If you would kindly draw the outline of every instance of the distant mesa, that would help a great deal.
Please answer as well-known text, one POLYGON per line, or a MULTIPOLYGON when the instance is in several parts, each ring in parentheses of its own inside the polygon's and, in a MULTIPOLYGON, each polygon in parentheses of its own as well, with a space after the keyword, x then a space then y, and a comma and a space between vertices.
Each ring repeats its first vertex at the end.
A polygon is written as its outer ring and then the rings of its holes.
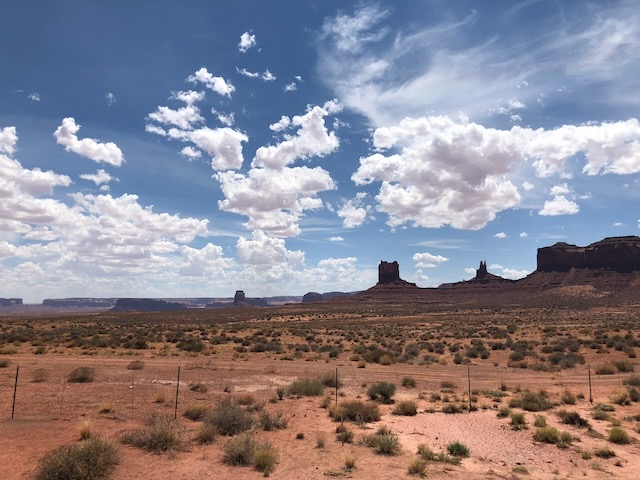
POLYGON ((59 307, 98 308, 111 308, 115 306, 116 300, 115 298, 64 298, 62 299, 44 299, 42 303, 43 306, 54 307, 59 307))
POLYGON ((121 298, 117 300, 115 305, 112 309, 112 311, 171 311, 184 310, 188 308, 186 304, 180 303, 168 302, 164 300, 141 298, 121 298))
POLYGON ((397 261, 389 262, 385 261, 381 261, 378 268, 378 283, 369 290, 375 289, 376 290, 384 289, 407 288, 418 288, 415 283, 408 282, 400 278, 399 269, 399 265, 397 261))
POLYGON ((237 290, 234 297, 234 301, 233 302, 236 306, 242 303, 246 303, 246 298, 245 294, 243 290, 237 290))
POLYGON ((310 303, 319 302, 324 300, 323 294, 316 292, 307 292, 303 297, 302 302, 305 303, 310 303))
POLYGON ((4 307, 8 307, 18 305, 23 305, 23 300, 20 298, 0 298, 0 306, 4 307))
POLYGON ((573 268, 607 270, 618 272, 630 272, 640 270, 640 236, 625 236, 623 237, 609 237, 584 247, 580 247, 560 241, 552 246, 538 249, 537 256, 537 272, 567 272, 573 268))

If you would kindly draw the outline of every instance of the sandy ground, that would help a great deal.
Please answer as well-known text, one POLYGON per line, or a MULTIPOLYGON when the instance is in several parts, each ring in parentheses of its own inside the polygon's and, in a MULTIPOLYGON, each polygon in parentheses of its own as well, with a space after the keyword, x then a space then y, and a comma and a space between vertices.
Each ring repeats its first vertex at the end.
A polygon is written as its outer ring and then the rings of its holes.
MULTIPOLYGON (((635 440, 629 445, 613 445, 605 439, 611 422, 592 420, 584 367, 553 374, 497 367, 472 367, 472 390, 496 390, 502 382, 509 386, 508 397, 498 404, 480 393, 477 412, 449 415, 439 412, 443 404, 429 400, 430 393, 439 392, 442 379, 456 383, 450 397, 462 403, 467 401, 467 368, 463 366, 369 365, 364 369, 340 359, 329 362, 281 361, 260 354, 241 360, 196 357, 142 358, 146 368, 136 372, 125 369, 131 358, 121 358, 18 354, 9 356, 12 364, 0 371, 0 479, 32 479, 39 460, 55 447, 78 442, 80 425, 89 419, 94 434, 117 440, 124 430, 139 427, 147 416, 154 411, 172 415, 174 411, 178 365, 181 369, 178 410, 186 441, 184 450, 159 456, 128 446, 121 446, 122 459, 112 479, 196 479, 213 478, 254 479, 263 475, 248 467, 232 467, 222 464, 222 449, 228 439, 220 436, 213 445, 200 445, 192 441, 199 423, 184 419, 180 414, 189 403, 214 404, 225 396, 235 398, 248 394, 265 402, 265 410, 282 412, 291 417, 287 429, 273 432, 256 431, 256 436, 272 443, 279 451, 279 462, 271 477, 286 479, 317 479, 331 477, 379 479, 412 478, 407 472, 420 443, 442 452, 450 442, 459 441, 469 446, 471 453, 459 466, 431 462, 427 468, 429 478, 640 478, 640 462, 637 423, 623 418, 640 413, 637 404, 616 408, 614 415, 635 440), (417 380, 417 388, 398 388, 396 400, 410 399, 418 401, 419 414, 411 418, 391 415, 392 406, 381 405, 382 421, 353 427, 356 443, 343 445, 335 440, 335 424, 320 405, 322 397, 287 398, 271 402, 278 386, 287 386, 294 378, 315 377, 338 369, 343 382, 337 401, 356 398, 365 399, 367 386, 382 379, 399 384, 402 377, 409 375, 417 380), (544 412, 549 424, 580 438, 566 449, 533 441, 535 413, 526 413, 529 429, 512 431, 508 419, 498 419, 495 412, 516 394, 516 388, 545 388, 555 399, 565 388, 586 396, 568 409, 575 410, 592 423, 595 434, 561 424, 553 412, 544 412), (402 448, 397 456, 379 456, 357 440, 370 433, 383 424, 399 435, 402 448), (74 366, 92 366, 97 372, 96 382, 88 384, 65 384, 62 379, 74 366), (613 459, 583 458, 580 452, 603 447, 609 447, 618 455, 613 459), (16 365, 20 370, 14 420, 10 418, 16 365), (190 392, 189 385, 200 381, 209 387, 207 393, 190 392), (48 371, 48 380, 38 383, 32 381, 39 368, 48 371), (356 469, 344 470, 344 459, 350 455, 356 459, 356 469), (514 467, 527 467, 528 475, 514 473, 514 467), (317 448, 317 438, 325 437, 325 448, 317 448), (108 405, 109 413, 98 413, 108 405), (159 396, 164 397, 164 403, 156 403, 159 396)), ((620 386, 621 376, 594 379, 594 402, 607 402, 609 393, 620 386)))

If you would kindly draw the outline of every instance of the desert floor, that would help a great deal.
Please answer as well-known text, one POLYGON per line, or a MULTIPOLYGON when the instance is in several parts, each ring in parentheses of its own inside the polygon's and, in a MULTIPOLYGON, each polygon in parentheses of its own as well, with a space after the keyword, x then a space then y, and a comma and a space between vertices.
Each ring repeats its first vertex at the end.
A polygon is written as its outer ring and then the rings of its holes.
POLYGON ((122 456, 110 479, 260 478, 264 473, 249 466, 230 466, 223 461, 225 445, 235 437, 218 435, 212 444, 201 444, 195 440, 203 422, 186 419, 184 413, 195 406, 212 407, 227 399, 251 411, 256 421, 250 429, 256 440, 268 442, 277 450, 278 462, 271 474, 272 478, 418 478, 407 470, 419 458, 418 445, 425 445, 435 452, 446 452, 448 443, 464 443, 471 453, 457 464, 429 460, 426 467, 427 478, 640 478, 640 405, 627 385, 638 368, 634 348, 639 336, 636 306, 591 308, 576 312, 573 308, 441 309, 435 312, 418 305, 373 308, 368 311, 346 305, 329 307, 287 307, 164 314, 103 313, 74 315, 0 318, 0 449, 0 479, 34 479, 41 459, 59 446, 80 444, 81 429, 90 421, 90 434, 114 440, 122 456), (397 385, 392 404, 380 404, 381 420, 372 423, 344 422, 354 434, 351 444, 336 440, 337 423, 328 415, 332 407, 351 400, 369 401, 368 389, 380 381, 397 385), (169 452, 153 453, 119 442, 125 432, 143 427, 154 414, 174 418, 183 443, 169 452), (544 391, 552 406, 543 412, 530 412, 514 406, 511 411, 524 413, 525 428, 514 430, 510 416, 500 418, 498 413, 527 392, 544 391), (332 379, 337 372, 340 384, 318 396, 291 395, 289 387, 296 379, 332 379), (363 442, 383 425, 397 435, 401 449, 394 455, 381 455, 363 442), (535 441, 535 418, 544 414, 547 424, 571 435, 572 442, 560 446, 535 441), (579 342, 568 349, 583 358, 572 368, 551 368, 549 352, 561 350, 559 343, 579 342), (265 411, 289 420, 285 428, 265 432, 257 421, 265 411), (576 412, 591 425, 589 429, 563 423, 556 413, 561 410, 576 412), (72 383, 70 374, 78 367, 90 367, 96 377, 89 383, 72 383), (391 413, 404 400, 416 402, 417 415, 405 416, 391 413), (611 443, 608 432, 618 425, 631 437, 627 444, 611 443), (519 342, 528 343, 525 366, 515 353, 519 342), (375 348, 388 353, 387 361, 366 357, 375 348), (148 341, 144 348, 131 348, 130 341, 145 335, 148 341), (471 353, 481 340, 489 353, 478 357, 471 353), (110 335, 124 345, 97 341, 110 335), (599 458, 598 451, 614 451, 612 458, 599 458), (458 406, 462 413, 445 413, 450 405, 458 406), (203 347, 190 348, 198 334, 203 347), (506 342, 507 347, 488 347, 494 342, 506 342), (455 360, 456 352, 466 352, 461 362, 455 360), (405 355, 413 344, 418 354, 405 355), (263 348, 278 341, 282 348, 263 348), (81 341, 93 337, 93 346, 81 341), (347 469, 346 459, 356 464, 347 469))

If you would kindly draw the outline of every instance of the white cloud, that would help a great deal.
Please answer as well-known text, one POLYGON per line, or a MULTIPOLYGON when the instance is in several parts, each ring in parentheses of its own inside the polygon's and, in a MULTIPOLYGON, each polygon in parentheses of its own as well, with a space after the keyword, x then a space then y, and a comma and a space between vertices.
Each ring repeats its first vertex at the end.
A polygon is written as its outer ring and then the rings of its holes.
POLYGON ((624 225, 624 223, 620 222, 614 222, 613 225, 615 227, 619 227, 624 225))
POLYGON ((287 84, 283 87, 285 92, 292 92, 297 90, 297 86, 296 83, 292 82, 287 84))
POLYGON ((449 260, 448 258, 440 255, 434 255, 425 251, 424 253, 415 253, 413 256, 413 260, 415 264, 416 268, 434 268, 440 265, 440 264, 449 260))
POLYGON ((226 127, 214 129, 204 127, 193 131, 184 133, 181 137, 186 138, 212 157, 211 165, 214 170, 219 170, 238 169, 242 167, 243 159, 242 142, 248 142, 248 136, 242 132, 226 127))
POLYGON ((363 224, 371 208, 369 205, 362 206, 366 198, 366 193, 358 192, 354 198, 345 202, 341 208, 337 211, 337 215, 343 219, 343 226, 346 228, 354 228, 363 224))
POLYGON ((277 132, 283 131, 289 127, 291 123, 291 121, 289 117, 283 115, 279 121, 275 123, 269 125, 269 128, 274 131, 277 132))
POLYGON ((448 224, 459 229, 479 229, 495 218, 497 212, 517 205, 521 199, 517 189, 505 176, 509 172, 518 153, 518 134, 514 135, 509 131, 489 129, 462 119, 457 123, 447 117, 425 117, 416 119, 406 118, 394 127, 376 129, 373 136, 374 147, 380 151, 394 148, 401 149, 401 153, 386 156, 376 153, 360 160, 360 166, 351 179, 358 185, 366 185, 378 181, 382 182, 377 198, 378 210, 389 215, 388 224, 394 228, 410 221, 416 226, 435 228, 448 224))
POLYGON ((203 67, 187 78, 187 81, 194 83, 203 83, 206 87, 222 96, 226 96, 230 98, 232 93, 236 90, 229 80, 228 82, 222 77, 212 75, 205 67, 203 67))
POLYGON ((255 36, 249 32, 245 32, 240 36, 240 41, 238 45, 239 49, 242 53, 246 53, 250 48, 255 47, 257 43, 255 36))
POLYGON ((524 232, 522 232, 519 234, 520 238, 524 238, 528 237, 528 233, 523 231, 524 232))
POLYGON ((80 178, 90 181, 94 182, 98 186, 103 184, 107 184, 115 179, 109 173, 102 169, 100 169, 94 174, 84 174, 80 175, 80 178))
POLYGON ((269 82, 270 81, 274 81, 276 80, 276 76, 271 73, 268 69, 266 69, 261 76, 261 80, 269 82))
POLYGON ((246 175, 230 171, 217 173, 215 177, 220 183, 225 199, 219 202, 220 209, 249 217, 249 221, 244 225, 251 230, 263 230, 271 235, 284 237, 297 235, 301 232, 298 223, 305 210, 316 210, 323 207, 322 200, 317 197, 318 192, 334 189, 335 185, 328 172, 319 167, 311 168, 303 166, 275 170, 260 168, 252 168, 246 175))
POLYGON ((523 190, 528 191, 530 191, 534 189, 535 187, 533 184, 527 181, 522 182, 522 186, 523 190))
POLYGON ((192 160, 195 159, 199 158, 202 156, 202 152, 190 146, 187 146, 182 149, 180 153, 184 156, 185 156, 192 160))
POLYGON ((107 92, 104 97, 106 101, 108 106, 112 106, 116 101, 116 95, 111 92, 107 92))
POLYGON ((63 145, 66 150, 88 158, 96 162, 102 162, 110 164, 114 166, 119 166, 124 162, 124 157, 121 151, 116 144, 111 142, 105 143, 101 143, 97 140, 90 138, 78 139, 77 134, 81 126, 75 123, 74 117, 66 117, 54 133, 58 144, 63 145))
POLYGON ((340 236, 329 237, 329 241, 334 242, 340 242, 344 241, 344 238, 340 236))
POLYGON ((550 193, 553 195, 562 195, 566 194, 571 193, 571 190, 567 183, 565 183, 558 185, 554 186, 550 189, 550 193))
POLYGON ((241 237, 238 239, 236 247, 239 260, 243 263, 256 266, 267 265, 298 267, 304 265, 304 252, 287 250, 284 239, 270 237, 264 231, 253 231, 253 237, 251 240, 241 237))
POLYGON ((503 239, 508 237, 507 236, 506 233, 502 232, 499 232, 494 235, 495 238, 503 239))
POLYGON ((547 216, 568 215, 579 213, 579 206, 574 202, 561 195, 557 195, 551 200, 545 201, 543 208, 539 211, 539 215, 547 216))
POLYGON ((504 278, 513 280, 517 280, 525 277, 531 273, 527 270, 522 269, 522 270, 507 268, 503 268, 500 275, 504 278))
POLYGON ((35 92, 28 95, 28 99, 35 102, 39 102, 41 101, 40 94, 36 92, 35 92))
MULTIPOLYGON (((294 116, 290 124, 299 128, 296 135, 285 135, 284 140, 275 146, 265 146, 258 148, 252 163, 253 167, 265 167, 271 169, 280 169, 284 167, 298 159, 306 159, 312 156, 324 156, 339 148, 339 141, 334 132, 328 132, 325 125, 325 117, 331 113, 327 109, 319 106, 314 106, 309 109, 304 116, 294 116)), ((331 103, 330 109, 334 108, 331 103)))
POLYGON ((205 96, 205 92, 199 91, 187 90, 189 91, 183 91, 173 92, 170 98, 176 100, 184 102, 185 104, 189 106, 193 105, 198 102, 204 100, 205 96))
POLYGON ((145 131, 149 133, 151 133, 162 136, 167 136, 167 132, 162 128, 155 125, 150 124, 146 124, 145 127, 145 131))
POLYGON ((200 114, 200 110, 196 107, 190 104, 177 110, 175 110, 165 106, 159 106, 155 112, 149 114, 147 118, 166 125, 174 125, 179 128, 185 130, 191 130, 195 125, 204 121, 204 119, 200 114))
POLYGON ((352 17, 344 14, 339 14, 335 17, 330 19, 325 19, 322 29, 322 37, 331 41, 339 52, 359 53, 368 43, 376 43, 386 36, 387 32, 384 28, 376 30, 374 27, 382 20, 388 16, 388 11, 384 10, 372 5, 373 6, 360 6, 352 17))
POLYGON ((257 78, 261 75, 257 72, 252 72, 245 68, 239 69, 236 66, 236 70, 238 74, 251 78, 257 78))
POLYGON ((214 108, 213 109, 212 107, 211 112, 216 115, 217 119, 224 125, 230 127, 234 125, 235 121, 235 114, 232 112, 228 114, 223 113, 218 111, 214 108))
POLYGON ((10 155, 14 153, 16 144, 18 140, 16 128, 15 126, 3 127, 5 128, 0 129, 0 152, 6 153, 10 155))

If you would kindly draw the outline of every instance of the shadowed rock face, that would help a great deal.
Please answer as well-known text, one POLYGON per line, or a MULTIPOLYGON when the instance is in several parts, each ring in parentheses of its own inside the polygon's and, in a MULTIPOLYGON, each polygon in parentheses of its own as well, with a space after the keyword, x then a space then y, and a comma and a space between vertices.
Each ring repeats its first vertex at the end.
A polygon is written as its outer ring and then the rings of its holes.
POLYGON ((400 280, 399 269, 399 265, 397 261, 391 262, 381 261, 379 265, 379 277, 378 284, 387 284, 395 282, 400 280))
POLYGON ((557 243, 552 246, 538 249, 537 256, 537 272, 566 272, 572 268, 589 269, 602 269, 623 272, 640 271, 640 237, 634 236, 610 237, 585 247, 580 247, 562 242, 557 243))
POLYGON ((322 301, 324 299, 322 294, 317 292, 309 292, 303 296, 303 298, 302 302, 305 303, 310 303, 322 301))
POLYGON ((242 302, 246 302, 246 299, 244 291, 240 290, 237 290, 234 297, 234 305, 236 305, 242 302))
POLYGON ((187 308, 186 304, 169 302, 163 300, 136 298, 122 298, 117 300, 115 306, 111 309, 114 311, 166 311, 183 310, 187 308))

